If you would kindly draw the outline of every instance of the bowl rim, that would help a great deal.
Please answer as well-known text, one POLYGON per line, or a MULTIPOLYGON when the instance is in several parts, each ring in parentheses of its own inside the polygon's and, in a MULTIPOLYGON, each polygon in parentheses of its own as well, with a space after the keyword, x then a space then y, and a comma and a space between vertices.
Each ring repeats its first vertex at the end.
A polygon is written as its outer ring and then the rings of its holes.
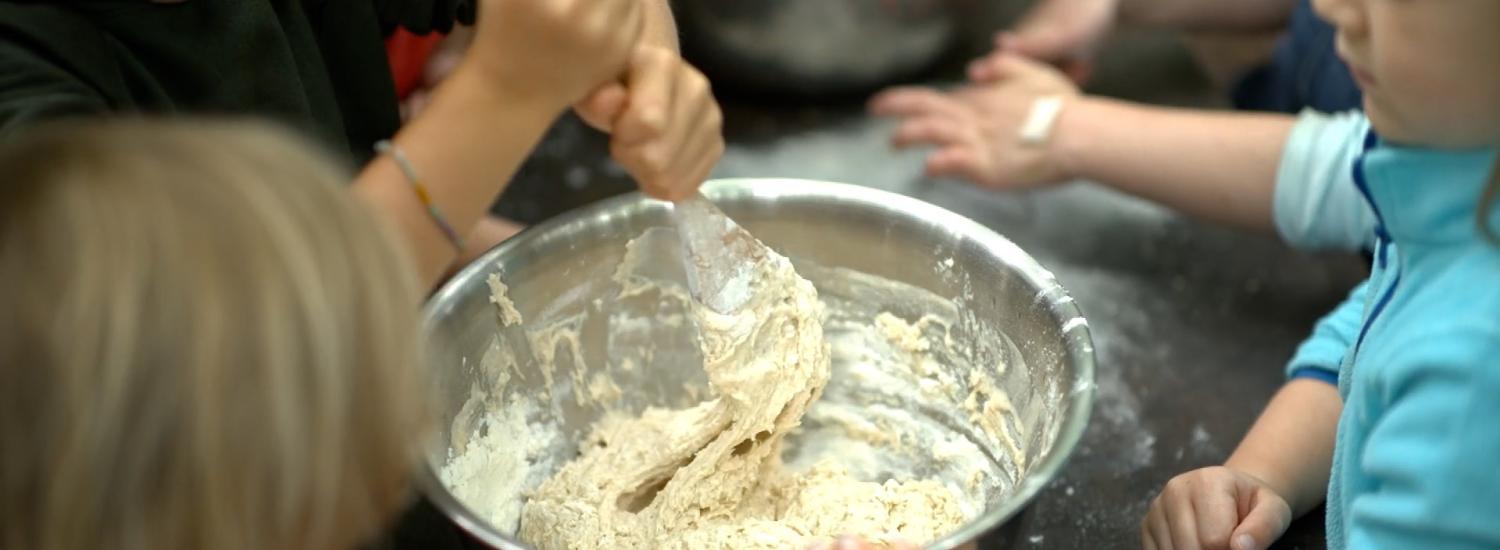
MULTIPOLYGON (((1008 239, 988 227, 966 217, 916 198, 861 185, 795 178, 731 178, 706 181, 700 191, 711 200, 750 196, 764 198, 822 196, 871 207, 902 212, 947 229, 952 235, 973 240, 1017 271, 1037 291, 1037 301, 1043 301, 1059 327, 1069 365, 1078 375, 1072 387, 1065 390, 1069 396, 1065 416, 1047 457, 1029 469, 1002 505, 985 511, 944 537, 927 545, 931 549, 953 549, 1003 525, 1031 503, 1039 492, 1054 480, 1075 451, 1086 429, 1092 410, 1096 387, 1096 357, 1088 324, 1077 304, 1050 271, 1008 239)), ((585 223, 601 212, 621 210, 629 214, 652 206, 652 200, 635 191, 577 208, 530 227, 500 243, 458 271, 422 307, 423 335, 429 334, 434 320, 464 289, 463 281, 482 280, 497 259, 540 235, 575 223, 585 223)), ((465 505, 442 483, 434 458, 424 453, 423 464, 416 481, 417 488, 448 518, 470 536, 498 550, 533 550, 527 545, 504 534, 465 505)))

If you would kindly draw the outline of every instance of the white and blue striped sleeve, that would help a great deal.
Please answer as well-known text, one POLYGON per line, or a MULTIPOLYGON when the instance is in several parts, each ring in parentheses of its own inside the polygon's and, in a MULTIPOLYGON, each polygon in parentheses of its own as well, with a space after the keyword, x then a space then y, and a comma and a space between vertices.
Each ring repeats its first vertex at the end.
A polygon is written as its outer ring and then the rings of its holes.
POLYGON ((1353 181, 1353 166, 1364 150, 1364 142, 1370 128, 1368 119, 1358 110, 1333 115, 1308 110, 1300 114, 1285 146, 1278 170, 1274 193, 1273 211, 1275 225, 1280 236, 1293 247, 1312 250, 1358 250, 1373 248, 1376 217, 1353 181))

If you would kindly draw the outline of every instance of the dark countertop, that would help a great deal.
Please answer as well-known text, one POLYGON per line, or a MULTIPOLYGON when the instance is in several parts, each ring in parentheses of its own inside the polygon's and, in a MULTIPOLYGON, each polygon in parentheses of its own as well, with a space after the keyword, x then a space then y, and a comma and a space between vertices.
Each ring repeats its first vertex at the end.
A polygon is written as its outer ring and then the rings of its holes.
MULTIPOLYGON (((920 153, 892 153, 885 145, 889 127, 864 115, 857 100, 788 108, 731 99, 725 101, 728 149, 715 177, 783 176, 857 183, 911 195, 975 219, 1017 243, 1055 273, 1083 310, 1093 333, 1098 360, 1098 397, 1088 431, 1061 475, 1019 517, 984 540, 981 548, 1139 548, 1137 527, 1155 493, 1173 475, 1199 467, 1222 463, 1283 379, 1282 366, 1314 322, 1364 276, 1365 262, 1355 256, 1312 256, 1287 249, 1270 236, 1230 230, 1187 219, 1147 203, 1082 182, 1026 193, 997 194, 956 182, 922 180, 920 153)), ((626 174, 607 160, 604 140, 574 120, 565 119, 555 127, 494 210, 519 220, 533 223, 575 206, 634 189, 626 174)), ((420 504, 400 525, 390 546, 401 549, 470 548, 432 508, 420 504)), ((1277 548, 1324 548, 1321 509, 1296 522, 1277 548)))

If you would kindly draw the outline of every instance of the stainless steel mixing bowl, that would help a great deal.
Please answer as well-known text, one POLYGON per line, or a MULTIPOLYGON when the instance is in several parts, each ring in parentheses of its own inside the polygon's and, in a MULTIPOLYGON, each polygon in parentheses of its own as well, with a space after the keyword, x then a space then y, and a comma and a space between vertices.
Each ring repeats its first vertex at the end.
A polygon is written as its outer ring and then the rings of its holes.
MULTIPOLYGON (((970 326, 1003 329, 1015 368, 1001 371, 1017 410, 1034 424, 1025 446, 1026 464, 1003 494, 992 498, 974 520, 929 547, 949 549, 975 539, 1011 518, 1057 475, 1084 431, 1094 394, 1094 357, 1088 328, 1071 298, 1048 271, 1008 240, 969 219, 912 198, 853 185, 786 179, 713 181, 704 186, 704 193, 761 240, 802 266, 846 268, 917 287, 943 298, 970 326)), ((439 393, 440 442, 431 450, 424 489, 439 508, 474 537, 499 549, 523 549, 523 544, 464 505, 437 478, 456 435, 449 431, 475 384, 493 384, 477 363, 495 345, 523 346, 525 341, 497 330, 497 317, 485 279, 499 268, 521 313, 530 320, 596 308, 611 288, 610 276, 622 258, 625 243, 649 228, 670 226, 670 205, 631 194, 579 209, 534 227, 504 243, 458 273, 427 303, 426 312, 429 364, 439 393)), ((703 379, 689 360, 670 372, 651 372, 620 383, 627 395, 659 405, 681 403, 684 380, 703 379)), ((563 399, 558 414, 572 435, 583 434, 601 411, 563 399)), ((610 361, 606 343, 586 336, 578 348, 591 369, 610 361)), ((539 376, 529 376, 505 391, 528 397, 543 392, 539 376)), ((555 386, 572 384, 566 376, 559 374, 555 386)), ((521 360, 521 370, 536 368, 532 361, 521 360)), ((823 293, 818 277, 808 276, 823 293)), ((666 272, 681 267, 663 264, 666 272)))

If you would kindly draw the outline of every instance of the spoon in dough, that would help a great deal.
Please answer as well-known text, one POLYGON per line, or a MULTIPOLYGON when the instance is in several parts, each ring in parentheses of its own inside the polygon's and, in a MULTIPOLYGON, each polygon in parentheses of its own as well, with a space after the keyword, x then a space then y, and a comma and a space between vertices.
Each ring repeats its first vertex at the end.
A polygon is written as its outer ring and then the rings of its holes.
POLYGON ((673 217, 681 242, 689 292, 695 299, 720 314, 731 314, 742 308, 752 295, 753 266, 766 257, 766 247, 701 195, 697 193, 674 204, 673 217))

